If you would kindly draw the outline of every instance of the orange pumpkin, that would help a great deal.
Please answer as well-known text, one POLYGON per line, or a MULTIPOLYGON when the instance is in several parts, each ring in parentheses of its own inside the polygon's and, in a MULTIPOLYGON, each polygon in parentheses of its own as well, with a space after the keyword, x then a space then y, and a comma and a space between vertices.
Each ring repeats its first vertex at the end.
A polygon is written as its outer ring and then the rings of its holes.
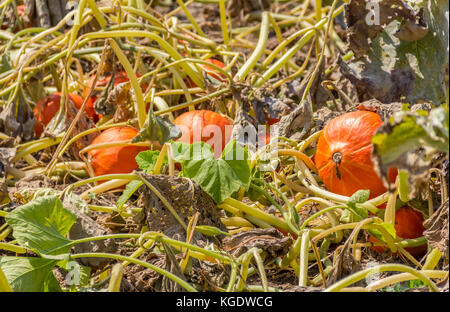
MULTIPOLYGON (((200 68, 206 72, 208 76, 209 76, 215 79, 223 82, 227 80, 226 76, 219 72, 214 68, 210 66, 203 64, 198 64, 200 68)), ((205 60, 205 61, 215 65, 221 68, 225 68, 225 64, 217 59, 210 58, 205 60)), ((188 88, 194 88, 199 87, 188 77, 185 81, 186 84, 188 88)))
POLYGON ((231 131, 226 132, 226 126, 232 126, 233 124, 230 120, 215 112, 207 110, 196 110, 194 111, 190 111, 182 114, 175 119, 173 123, 181 128, 183 135, 176 141, 184 142, 190 144, 194 142, 201 141, 214 145, 214 154, 216 158, 220 157, 224 147, 230 141, 231 131), (216 148, 219 144, 221 144, 221 148, 216 148), (209 127, 207 126, 217 126, 217 128, 209 127), (221 133, 218 133, 219 129, 221 133), (216 130, 216 132, 212 131, 216 130))
MULTIPOLYGON (((371 153, 373 146, 371 140, 374 133, 382 123, 378 114, 366 111, 355 111, 340 116, 331 120, 325 127, 318 140, 317 149, 314 159, 316 165, 318 169, 319 175, 328 189, 332 192, 346 196, 350 196, 358 190, 366 189, 370 190, 370 199, 385 193, 386 189, 378 175, 375 171, 371 158, 371 153)), ((395 168, 390 170, 389 179, 395 179, 397 173, 395 168)))
MULTIPOLYGON (((394 227, 396 231, 396 235, 401 238, 406 239, 412 239, 417 238, 422 236, 425 229, 423 225, 424 218, 422 213, 412 208, 407 206, 403 206, 396 211, 395 223, 394 227)), ((416 257, 422 255, 426 252, 427 248, 426 244, 416 247, 408 247, 404 249, 416 257)), ((382 252, 387 248, 380 246, 373 246, 370 248, 378 252, 382 252)), ((374 236, 370 236, 368 241, 374 242, 378 241, 374 236)))
MULTIPOLYGON (((44 127, 48 124, 60 108, 61 92, 56 92, 45 97, 39 101, 33 110, 36 120, 35 129, 35 133, 38 137, 43 133, 44 127)), ((83 98, 73 93, 69 93, 69 98, 74 104, 77 109, 80 109, 83 103, 83 98)))
MULTIPOLYGON (((99 148, 88 151, 88 159, 90 160, 90 164, 96 176, 108 174, 112 174, 129 173, 138 168, 138 165, 135 159, 138 153, 147 149, 147 147, 133 146, 116 146, 114 147, 99 148)), ((137 135, 138 130, 128 126, 116 127, 110 128, 104 131, 92 141, 91 145, 94 145, 103 143, 123 141, 132 139, 137 135)))

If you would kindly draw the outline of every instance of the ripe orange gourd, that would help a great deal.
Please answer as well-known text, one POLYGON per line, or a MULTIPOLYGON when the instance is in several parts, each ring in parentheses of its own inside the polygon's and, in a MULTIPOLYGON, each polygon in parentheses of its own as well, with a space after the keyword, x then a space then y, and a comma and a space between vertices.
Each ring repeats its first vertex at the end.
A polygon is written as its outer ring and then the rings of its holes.
MULTIPOLYGON (((35 133, 38 137, 43 133, 44 127, 48 124, 60 108, 61 92, 56 92, 45 97, 39 101, 33 110, 36 120, 35 129, 35 133)), ((83 98, 73 93, 69 93, 69 98, 74 104, 77 109, 80 109, 83 103, 83 98)))
MULTIPOLYGON (((135 159, 138 153, 147 149, 147 147, 133 146, 115 146, 113 147, 99 148, 88 151, 88 159, 90 160, 90 164, 96 176, 108 174, 112 174, 129 173, 138 168, 138 165, 135 159)), ((132 139, 137 135, 138 130, 128 126, 116 127, 110 128, 104 131, 92 141, 91 145, 94 145, 103 143, 123 141, 132 139)))
POLYGON ((230 141, 231 131, 226 134, 226 126, 232 126, 233 124, 230 120, 217 113, 207 110, 196 110, 183 113, 174 120, 174 124, 181 127, 183 134, 177 141, 184 142, 190 144, 194 143, 194 133, 196 141, 199 139, 204 142, 211 140, 211 145, 217 146, 217 144, 221 143, 221 149, 214 148, 214 154, 216 158, 220 157, 224 147, 230 141), (215 125, 221 130, 215 137, 214 132, 209 132, 206 126, 215 125))
MULTIPOLYGON (((328 189, 332 192, 346 196, 350 196, 358 190, 366 189, 370 190, 370 199, 385 193, 386 189, 377 173, 375 172, 371 157, 371 152, 373 147, 371 140, 373 135, 382 122, 378 114, 367 111, 355 111, 340 116, 331 120, 325 127, 319 138, 316 152, 314 159, 319 175, 328 189)), ((390 168, 389 180, 395 179, 397 174, 396 169, 390 168)))
MULTIPOLYGON (((404 239, 410 239, 417 238, 422 236, 425 229, 423 225, 424 218, 422 213, 412 208, 407 206, 403 206, 396 211, 395 222, 394 228, 395 228, 397 236, 404 239)), ((408 247, 404 249, 414 256, 418 256, 422 255, 426 252, 427 248, 426 244, 416 247, 408 247)), ((387 248, 380 246, 373 246, 370 248, 378 252, 382 252, 387 248)), ((376 238, 370 235, 369 241, 373 242, 377 242, 376 238)))

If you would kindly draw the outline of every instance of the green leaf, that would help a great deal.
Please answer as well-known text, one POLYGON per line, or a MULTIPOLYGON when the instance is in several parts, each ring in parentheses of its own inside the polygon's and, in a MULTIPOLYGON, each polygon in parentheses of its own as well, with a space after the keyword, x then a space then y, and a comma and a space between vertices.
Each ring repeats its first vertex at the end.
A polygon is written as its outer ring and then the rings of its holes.
POLYGON ((117 201, 117 207, 119 211, 120 212, 126 202, 139 188, 139 187, 143 185, 143 182, 139 180, 132 180, 127 184, 125 189, 117 201))
MULTIPOLYGON (((393 224, 382 222, 384 223, 377 223, 377 225, 381 225, 395 240, 396 236, 396 231, 393 224)), ((380 230, 374 229, 369 230, 369 232, 379 240, 380 240, 384 241, 383 236, 383 235, 380 230)))
POLYGON ((203 142, 197 142, 191 145, 189 149, 179 159, 183 158, 182 162, 183 170, 183 175, 198 182, 202 189, 213 198, 216 203, 221 203, 242 187, 246 189, 249 187, 250 173, 248 162, 248 154, 245 149, 242 159, 230 159, 233 152, 236 151, 238 156, 241 148, 235 141, 230 141, 225 148, 221 158, 215 160, 211 147, 207 144, 203 142), (229 159, 225 160, 227 154, 229 159))
POLYGON ((75 286, 84 286, 88 285, 91 273, 91 268, 80 264, 74 260, 65 260, 57 263, 56 265, 60 267, 69 273, 69 276, 66 277, 66 281, 69 281, 69 285, 73 288, 75 286))
POLYGON ((150 173, 156 163, 157 160, 160 153, 160 151, 154 151, 146 150, 148 151, 143 151, 138 154, 135 158, 138 165, 140 169, 141 169, 146 173, 150 173))
POLYGON ((76 216, 70 211, 64 208, 58 197, 53 196, 41 197, 15 209, 6 216, 6 220, 13 229, 13 235, 22 247, 28 248, 42 255, 55 255, 68 253, 71 247, 71 241, 65 237, 76 220, 76 216))
POLYGON ((360 207, 359 204, 366 202, 369 198, 370 194, 370 190, 359 190, 353 194, 350 198, 347 204, 348 208, 344 210, 341 216, 340 220, 345 223, 357 222, 368 217, 368 211, 364 208, 360 207))
POLYGON ((12 292, 12 289, 6 277, 6 276, 0 266, 0 292, 12 292))
POLYGON ((224 159, 233 170, 239 178, 239 179, 243 184, 246 191, 249 186, 251 180, 250 175, 251 175, 248 161, 248 146, 243 147, 233 140, 227 144, 224 149, 221 158, 224 159))
MULTIPOLYGON (((424 111, 418 111, 414 112, 404 111, 395 112, 391 118, 383 123, 377 130, 372 139, 374 147, 372 151, 372 158, 375 168, 385 185, 389 185, 388 174, 389 168, 396 168, 399 170, 403 170, 408 173, 408 177, 409 191, 408 198, 413 198, 417 191, 421 189, 426 182, 429 170, 433 165, 430 160, 434 157, 434 154, 442 152, 448 154, 449 144, 449 116, 447 104, 433 109, 428 113, 424 111)), ((407 199, 402 192, 402 200, 407 199)), ((400 177, 405 180, 405 175, 400 177)), ((402 186, 404 190, 404 182, 402 186)))
POLYGON ((195 230, 207 236, 214 236, 221 235, 232 236, 232 235, 226 232, 222 231, 216 227, 203 225, 204 226, 197 226, 196 225, 195 230))
POLYGON ((174 159, 175 162, 180 162, 180 163, 184 160, 189 160, 189 153, 186 152, 190 150, 190 144, 189 144, 182 142, 172 142, 172 152, 174 159))
POLYGON ((449 125, 448 109, 443 106, 432 110, 427 117, 418 113, 400 111, 395 113, 384 126, 379 128, 371 140, 376 147, 376 151, 383 163, 388 164, 393 162, 400 157, 403 153, 427 146, 441 152, 448 152, 449 144, 449 139, 448 135, 449 125))
POLYGON ((132 140, 132 143, 147 141, 158 141, 162 145, 170 140, 175 139, 181 137, 182 133, 181 129, 176 126, 165 116, 155 116, 151 109, 143 128, 140 131, 132 140))
POLYGON ((0 267, 3 271, 13 291, 18 292, 57 292, 61 291, 59 284, 53 274, 52 270, 57 261, 48 259, 33 257, 13 257, 7 256, 5 257, 0 257, 0 267))
POLYGON ((369 198, 370 194, 370 190, 359 190, 353 194, 352 195, 350 198, 349 203, 349 205, 356 207, 356 203, 362 203, 366 202, 369 198))

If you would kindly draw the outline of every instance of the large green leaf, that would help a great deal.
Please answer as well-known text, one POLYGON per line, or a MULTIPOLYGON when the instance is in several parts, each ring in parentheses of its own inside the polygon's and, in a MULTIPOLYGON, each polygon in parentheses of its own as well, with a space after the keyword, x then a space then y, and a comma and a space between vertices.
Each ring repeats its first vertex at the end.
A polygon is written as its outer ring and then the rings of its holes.
POLYGON ((57 261, 55 260, 32 257, 13 257, 7 256, 5 257, 0 257, 0 267, 3 271, 13 291, 18 292, 54 292, 61 291, 59 284, 53 274, 52 270, 57 261))
POLYGON ((400 170, 402 175, 402 199, 412 198, 428 179, 429 169, 434 166, 432 161, 434 153, 439 152, 448 153, 449 145, 449 117, 448 106, 444 105, 433 109, 428 113, 424 111, 415 111, 417 112, 403 111, 395 112, 391 118, 378 128, 372 139, 374 147, 372 153, 372 158, 375 168, 385 184, 390 185, 387 177, 389 168, 396 168, 400 170), (405 196, 404 191, 406 186, 404 181, 407 177, 409 184, 409 196, 405 196))
POLYGON ((351 80, 357 87, 360 94, 367 94, 385 103, 401 101, 403 96, 409 103, 415 103, 419 100, 431 101, 437 105, 445 101, 445 68, 448 63, 448 0, 430 0, 426 1, 416 0, 403 1, 395 0, 379 0, 381 25, 368 25, 364 20, 368 13, 365 0, 353 0, 346 6, 349 14, 347 20, 349 28, 348 32, 349 48, 355 52, 356 59, 348 64, 341 62, 341 68, 345 76, 351 80), (423 19, 426 25, 424 29, 420 23, 416 24, 412 21, 421 20, 420 9, 424 10, 423 19), (410 10, 406 4, 407 2, 415 10, 410 10))
POLYGON ((183 156, 178 158, 182 162, 183 170, 183 175, 198 182, 202 189, 213 198, 216 203, 221 203, 242 187, 247 190, 250 180, 250 171, 248 163, 248 151, 232 140, 225 148, 221 158, 215 159, 211 148, 208 144, 201 142, 192 144, 183 156), (242 160, 236 157, 232 157, 233 153, 235 155, 242 155, 242 160))
POLYGON ((13 235, 17 240, 21 246, 28 248, 42 255, 55 255, 68 253, 71 247, 71 241, 65 237, 76 220, 76 216, 70 211, 64 208, 59 198, 55 196, 48 196, 38 198, 22 206, 15 209, 6 216, 6 220, 13 229, 13 235))

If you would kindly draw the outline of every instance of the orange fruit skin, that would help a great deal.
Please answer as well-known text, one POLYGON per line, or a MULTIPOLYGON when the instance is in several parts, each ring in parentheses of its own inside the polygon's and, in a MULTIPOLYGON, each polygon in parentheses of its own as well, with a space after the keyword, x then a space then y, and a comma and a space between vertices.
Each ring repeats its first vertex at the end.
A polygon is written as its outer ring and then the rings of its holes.
POLYGON ((197 135, 199 138, 195 138, 198 142, 201 134, 201 141, 208 143, 209 140, 213 140, 210 143, 215 146, 220 143, 222 149, 214 148, 214 154, 215 158, 219 158, 225 146, 230 141, 231 131, 227 134, 225 129, 227 125, 234 125, 230 120, 215 112, 207 110, 196 110, 183 113, 175 119, 173 123, 178 126, 183 126, 183 135, 176 141, 184 142, 190 144, 194 143, 194 131, 201 131, 197 135), (221 132, 219 137, 215 136, 213 131, 208 137, 203 129, 210 125, 215 125, 219 127, 221 132))
MULTIPOLYGON (((396 231, 396 235, 401 238, 406 239, 412 239, 417 238, 422 236, 425 229, 423 225, 424 218, 422 213, 412 208, 407 206, 403 206, 396 211, 395 223, 394 227, 396 231)), ((427 248, 426 244, 416 247, 408 247, 404 249, 413 255, 413 256, 417 257, 422 255, 426 252, 427 248)), ((373 246, 370 248, 378 252, 384 252, 386 248, 381 246, 373 246)), ((378 240, 374 237, 370 235, 369 240, 371 242, 377 242, 378 240)))
MULTIPOLYGON (((366 189, 370 190, 370 199, 385 193, 386 189, 381 180, 375 171, 371 158, 371 154, 373 146, 371 140, 373 135, 382 122, 378 114, 366 111, 355 111, 340 116, 331 120, 325 127, 319 138, 316 153, 314 158, 319 174, 327 188, 334 193, 346 196, 350 196, 358 190, 366 189), (340 164, 332 160, 335 153, 341 155, 340 164)), ((394 172, 390 174, 390 178, 396 175, 396 169, 394 172)))
MULTIPOLYGON (((36 119, 35 130, 34 128, 35 133, 38 137, 43 133, 44 127, 48 124, 60 108, 61 92, 56 92, 45 97, 39 101, 33 110, 36 119)), ((73 102, 78 110, 81 107, 83 103, 83 98, 76 94, 69 93, 69 97, 73 102)))
MULTIPOLYGON (((147 149, 147 147, 133 146, 117 146, 115 147, 99 148, 88 151, 88 159, 90 159, 90 164, 96 176, 108 174, 114 174, 129 173, 138 168, 138 165, 135 159, 138 153, 147 149)), ((105 130, 92 141, 91 145, 128 140, 133 138, 137 135, 138 130, 128 126, 122 127, 115 127, 105 130)))

